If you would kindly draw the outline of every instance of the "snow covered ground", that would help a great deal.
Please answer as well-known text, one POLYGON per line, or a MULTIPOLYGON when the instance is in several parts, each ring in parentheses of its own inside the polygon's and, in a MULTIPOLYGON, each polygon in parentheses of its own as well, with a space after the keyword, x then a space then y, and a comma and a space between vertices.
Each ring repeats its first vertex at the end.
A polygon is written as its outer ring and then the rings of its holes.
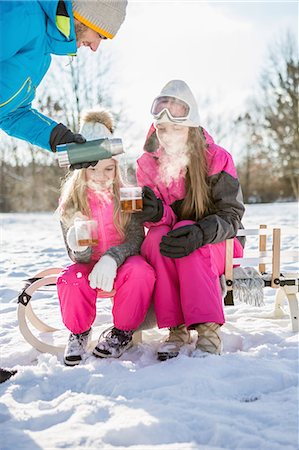
MULTIPOLYGON (((2 214, 1 273, 1 327, 0 332, 1 354, 1 367, 18 368, 17 376, 0 385, 0 446, 1 450, 76 449, 187 450, 202 449, 206 450, 229 449, 294 450, 298 448, 298 335, 292 333, 288 313, 281 319, 271 319, 274 303, 274 290, 265 288, 265 306, 259 308, 242 304, 225 308, 227 322, 223 328, 224 354, 220 357, 210 355, 204 358, 192 353, 193 345, 177 358, 164 362, 157 362, 155 352, 159 341, 167 332, 155 329, 144 333, 144 341, 118 360, 100 360, 89 354, 80 366, 72 368, 64 366, 61 353, 57 356, 39 353, 26 342, 18 329, 16 296, 26 277, 51 266, 65 266, 69 262, 65 252, 57 217, 50 214, 2 214)), ((295 227, 298 222, 298 212, 296 203, 248 205, 244 221, 245 227, 253 227, 260 223, 285 227, 295 227)), ((33 310, 47 323, 63 329, 53 335, 39 335, 47 342, 64 343, 68 334, 61 325, 55 292, 43 292, 32 299, 33 310)), ((97 321, 94 330, 94 338, 112 322, 110 300, 99 300, 97 321)), ((284 249, 299 249, 296 235, 282 240, 284 249)), ((285 269, 299 268, 294 263, 285 269)), ((248 249, 255 245, 248 239, 248 249)))

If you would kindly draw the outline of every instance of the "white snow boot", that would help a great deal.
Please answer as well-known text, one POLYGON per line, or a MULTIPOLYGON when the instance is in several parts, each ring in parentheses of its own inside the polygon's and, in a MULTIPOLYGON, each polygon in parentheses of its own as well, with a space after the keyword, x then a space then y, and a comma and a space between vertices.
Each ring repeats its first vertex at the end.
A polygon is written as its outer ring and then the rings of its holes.
POLYGON ((69 366, 77 365, 82 361, 82 356, 86 351, 91 338, 92 333, 91 328, 85 332, 81 334, 77 334, 71 333, 69 336, 68 342, 65 349, 64 356, 64 363, 69 366))

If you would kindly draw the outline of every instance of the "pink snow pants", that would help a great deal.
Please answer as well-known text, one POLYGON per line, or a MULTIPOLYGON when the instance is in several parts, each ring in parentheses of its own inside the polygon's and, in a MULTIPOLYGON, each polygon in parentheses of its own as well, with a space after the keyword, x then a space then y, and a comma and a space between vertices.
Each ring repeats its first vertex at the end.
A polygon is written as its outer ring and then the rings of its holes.
MULTIPOLYGON (((225 242, 205 245, 183 258, 174 259, 162 256, 159 249, 159 245, 163 236, 172 230, 168 225, 161 225, 150 229, 142 245, 141 253, 156 271, 156 282, 153 294, 153 299, 158 327, 160 328, 177 326, 184 323, 188 327, 196 323, 212 322, 221 324, 225 322, 222 302, 222 298, 219 278, 225 271, 225 242)), ((243 256, 243 247, 236 237, 234 243, 234 257, 243 256)), ((189 220, 177 222, 173 229, 195 223, 189 220)))
MULTIPOLYGON (((153 269, 145 260, 142 256, 131 256, 118 268, 114 286, 116 293, 114 297, 112 310, 114 326, 119 329, 124 330, 135 330, 141 325, 145 318, 151 300, 155 282, 155 274, 153 269)), ((68 329, 73 333, 80 334, 89 329, 95 320, 96 312, 97 290, 89 286, 88 276, 96 262, 88 264, 83 264, 75 263, 69 266, 60 273, 57 280, 57 288, 63 322, 68 329)))

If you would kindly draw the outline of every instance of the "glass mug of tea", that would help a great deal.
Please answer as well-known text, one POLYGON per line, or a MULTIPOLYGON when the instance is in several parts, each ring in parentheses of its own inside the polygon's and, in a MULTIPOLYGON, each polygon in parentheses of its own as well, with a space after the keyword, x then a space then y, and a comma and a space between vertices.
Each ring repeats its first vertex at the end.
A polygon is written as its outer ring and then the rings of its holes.
POLYGON ((78 246, 97 246, 98 244, 98 228, 97 223, 95 220, 91 220, 75 219, 74 223, 75 229, 75 233, 78 246))
POLYGON ((135 187, 121 187, 120 190, 120 200, 121 210, 122 212, 131 213, 142 211, 143 209, 142 187, 138 187, 134 186, 135 187))

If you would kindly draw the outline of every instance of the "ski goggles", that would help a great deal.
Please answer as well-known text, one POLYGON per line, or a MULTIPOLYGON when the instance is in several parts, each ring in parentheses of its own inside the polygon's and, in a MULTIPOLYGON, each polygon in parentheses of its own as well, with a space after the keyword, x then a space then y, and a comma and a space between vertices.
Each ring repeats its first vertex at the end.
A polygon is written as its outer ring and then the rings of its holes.
POLYGON ((177 122, 183 121, 187 119, 189 115, 190 111, 190 107, 186 102, 175 97, 169 96, 158 96, 154 101, 151 108, 151 113, 155 119, 158 119, 166 112, 169 117, 172 121, 177 122))

